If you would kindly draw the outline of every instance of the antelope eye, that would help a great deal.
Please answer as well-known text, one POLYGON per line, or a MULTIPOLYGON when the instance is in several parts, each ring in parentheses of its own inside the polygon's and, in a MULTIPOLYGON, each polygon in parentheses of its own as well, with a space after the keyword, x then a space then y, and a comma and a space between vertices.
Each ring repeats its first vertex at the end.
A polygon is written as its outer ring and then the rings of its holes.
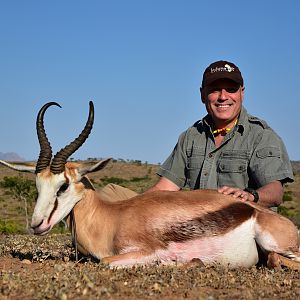
POLYGON ((57 192, 57 196, 59 196, 63 193, 68 189, 69 185, 68 183, 64 183, 59 189, 57 192))

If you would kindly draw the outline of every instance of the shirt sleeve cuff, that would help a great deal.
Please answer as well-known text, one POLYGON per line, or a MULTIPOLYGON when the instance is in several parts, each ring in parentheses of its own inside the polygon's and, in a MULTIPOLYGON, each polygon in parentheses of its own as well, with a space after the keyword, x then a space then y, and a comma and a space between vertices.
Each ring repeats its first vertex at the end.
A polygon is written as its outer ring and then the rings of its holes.
POLYGON ((168 170, 162 168, 161 167, 157 173, 158 176, 164 177, 168 179, 177 185, 178 187, 183 188, 185 185, 185 181, 177 177, 172 173, 168 170))

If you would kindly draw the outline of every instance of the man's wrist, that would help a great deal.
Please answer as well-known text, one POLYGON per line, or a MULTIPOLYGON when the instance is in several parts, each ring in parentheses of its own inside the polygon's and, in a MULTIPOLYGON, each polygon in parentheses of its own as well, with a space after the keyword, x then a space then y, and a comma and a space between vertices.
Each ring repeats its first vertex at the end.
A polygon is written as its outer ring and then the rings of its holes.
POLYGON ((257 191, 254 189, 250 188, 246 188, 243 190, 251 194, 251 196, 252 194, 254 198, 253 202, 257 203, 259 199, 259 195, 257 191))

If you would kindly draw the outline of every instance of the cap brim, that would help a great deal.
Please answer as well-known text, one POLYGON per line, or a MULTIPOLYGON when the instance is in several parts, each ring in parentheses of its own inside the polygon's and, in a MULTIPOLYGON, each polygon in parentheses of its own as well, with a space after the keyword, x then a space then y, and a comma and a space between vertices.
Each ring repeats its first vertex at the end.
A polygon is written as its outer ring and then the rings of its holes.
POLYGON ((208 77, 203 84, 203 86, 205 86, 209 85, 214 82, 220 79, 228 79, 237 83, 241 85, 243 85, 243 81, 240 77, 236 76, 232 76, 232 73, 231 76, 227 76, 230 74, 223 73, 223 75, 219 74, 215 74, 218 76, 214 76, 212 75, 208 77))

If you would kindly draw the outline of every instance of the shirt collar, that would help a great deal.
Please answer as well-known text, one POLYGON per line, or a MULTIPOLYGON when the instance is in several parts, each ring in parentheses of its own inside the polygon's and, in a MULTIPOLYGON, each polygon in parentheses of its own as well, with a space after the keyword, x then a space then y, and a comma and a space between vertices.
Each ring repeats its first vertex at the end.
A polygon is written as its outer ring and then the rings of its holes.
MULTIPOLYGON (((238 128, 237 131, 240 131, 238 132, 243 133, 245 129, 247 122, 247 115, 248 117, 247 111, 244 106, 242 106, 240 114, 238 120, 238 125, 237 123, 238 128)), ((202 120, 202 122, 205 126, 206 129, 211 131, 212 133, 212 127, 211 125, 213 122, 211 117, 208 113, 202 120)))

